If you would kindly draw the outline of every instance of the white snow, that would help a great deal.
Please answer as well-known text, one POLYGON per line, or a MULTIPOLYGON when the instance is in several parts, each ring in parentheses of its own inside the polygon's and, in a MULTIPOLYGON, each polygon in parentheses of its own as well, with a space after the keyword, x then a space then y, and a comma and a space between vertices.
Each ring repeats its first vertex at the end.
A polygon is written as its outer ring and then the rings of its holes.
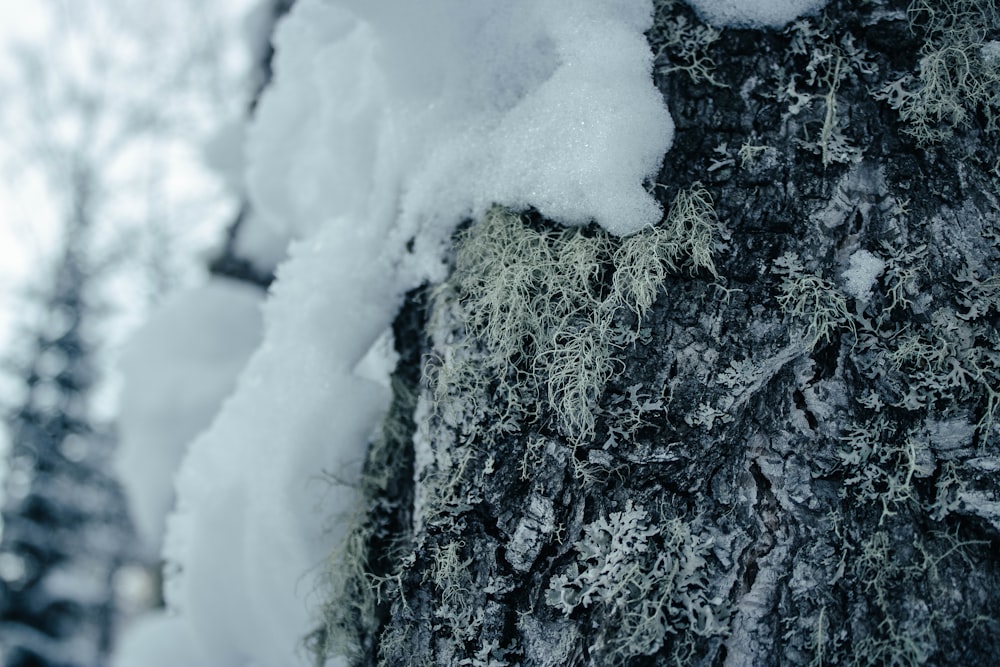
MULTIPOLYGON (((273 273, 278 263, 285 258, 290 240, 287 230, 281 230, 267 223, 249 207, 244 207, 240 224, 235 237, 233 251, 236 256, 247 261, 261 274, 273 273)), ((246 120, 233 121, 220 124, 203 148, 203 159, 206 165, 217 174, 236 198, 246 197, 245 179, 246 163, 245 154, 246 132, 246 120)))
POLYGON ((290 238, 262 220, 260 216, 250 210, 241 227, 235 240, 234 251, 236 256, 248 260, 254 268, 263 274, 273 273, 280 262, 286 258, 290 238))
POLYGON ((165 527, 165 519, 174 503, 173 478, 189 442, 209 424, 225 398, 234 388, 237 376, 260 341, 262 291, 234 281, 214 279, 206 285, 177 295, 164 304, 132 338, 122 354, 120 363, 124 377, 119 420, 120 441, 115 456, 115 467, 125 487, 137 527, 147 546, 159 551, 165 527))
MULTIPOLYGON (((207 140, 202 151, 202 158, 206 165, 216 173, 238 200, 246 198, 246 138, 248 121, 243 115, 220 122, 207 140)), ((247 261, 261 275, 273 273, 278 263, 285 259, 290 238, 288 232, 268 224, 250 207, 245 207, 240 213, 242 218, 234 240, 233 251, 235 256, 247 261)), ((270 34, 277 0, 256 0, 255 5, 246 13, 242 21, 246 50, 255 62, 261 58, 269 46, 270 34)), ((248 88, 256 91, 261 73, 254 69, 248 88)))
POLYGON ((111 667, 227 667, 241 664, 232 662, 212 663, 198 647, 196 636, 189 623, 189 619, 158 610, 131 624, 113 653, 111 667))
POLYGON ((703 20, 716 26, 723 26, 749 28, 758 28, 765 27, 780 28, 801 15, 815 13, 826 4, 828 0, 687 0, 688 4, 696 11, 703 20))
POLYGON ((169 519, 164 550, 167 566, 166 595, 170 614, 151 620, 129 636, 118 657, 117 667, 181 664, 191 667, 291 667, 309 662, 299 649, 318 599, 313 575, 346 529, 341 517, 355 510, 355 491, 325 479, 357 480, 367 442, 389 401, 388 375, 396 361, 386 334, 406 289, 441 276, 444 246, 457 223, 497 202, 515 208, 534 207, 559 223, 582 224, 594 220, 615 234, 628 234, 659 220, 662 211, 643 185, 657 173, 674 131, 666 106, 651 80, 652 57, 643 33, 652 24, 650 0, 426 0, 420 3, 385 0, 299 0, 276 32, 275 80, 260 102, 246 145, 248 190, 255 211, 281 236, 295 236, 264 309, 264 338, 210 427, 191 443, 177 478, 177 506, 169 519))
POLYGON ((871 290, 875 282, 885 269, 885 262, 874 254, 866 250, 861 249, 856 251, 851 255, 849 268, 842 273, 845 283, 845 290, 858 301, 869 301, 871 294, 871 290))
POLYGON ((996 40, 990 40, 992 41, 985 42, 980 49, 983 60, 989 64, 995 66, 1000 65, 1000 41, 996 40))
POLYGON ((366 354, 353 369, 353 374, 360 378, 372 381, 380 384, 386 388, 391 388, 390 377, 398 362, 399 355, 395 348, 395 341, 392 329, 389 328, 379 336, 366 354))
POLYGON ((651 53, 642 32, 651 25, 651 4, 635 0, 587 0, 568 5, 560 0, 514 0, 470 3, 464 0, 437 0, 415 3, 380 0, 345 0, 340 3, 303 2, 276 35, 275 83, 262 100, 249 144, 251 196, 257 208, 276 224, 303 236, 333 216, 348 216, 374 224, 379 202, 391 202, 390 219, 400 218, 400 230, 414 235, 427 225, 451 227, 459 218, 480 213, 494 202, 520 208, 531 205, 558 222, 581 225, 593 219, 618 234, 631 233, 660 219, 660 208, 643 187, 644 180, 655 176, 673 135, 672 121, 651 79, 651 53))

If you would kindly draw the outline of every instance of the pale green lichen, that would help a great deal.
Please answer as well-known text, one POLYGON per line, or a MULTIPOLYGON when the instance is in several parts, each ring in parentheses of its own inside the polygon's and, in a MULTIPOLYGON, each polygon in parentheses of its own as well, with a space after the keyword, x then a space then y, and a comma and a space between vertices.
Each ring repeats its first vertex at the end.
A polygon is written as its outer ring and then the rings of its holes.
POLYGON ((346 535, 324 565, 321 579, 324 598, 320 608, 320 626, 307 639, 308 648, 320 662, 333 655, 346 657, 355 663, 364 662, 372 656, 374 637, 380 626, 380 609, 388 598, 396 594, 395 576, 406 551, 409 535, 391 530, 386 524, 399 499, 389 500, 394 485, 406 475, 404 450, 408 445, 413 428, 412 416, 417 397, 414 389, 397 379, 393 381, 394 399, 377 436, 370 445, 358 490, 360 497, 359 505, 347 519, 340 519, 346 526, 346 535))
POLYGON ((752 166, 756 161, 759 156, 767 151, 768 147, 764 145, 754 144, 749 141, 751 140, 746 140, 741 146, 737 154, 741 162, 741 168, 745 169, 752 166))
POLYGON ((795 140, 799 146, 819 156, 824 167, 834 164, 854 164, 861 160, 862 150, 853 144, 844 131, 849 127, 848 120, 840 109, 840 87, 852 76, 872 74, 876 68, 863 48, 859 48, 850 34, 835 38, 825 20, 818 27, 810 18, 795 21, 788 29, 791 39, 790 49, 792 53, 809 58, 802 72, 789 73, 778 97, 789 103, 788 116, 806 115, 807 120, 803 125, 804 136, 795 140), (816 108, 822 104, 822 117, 814 120, 816 108))
MULTIPOLYGON (((528 224, 516 213, 496 207, 461 234, 457 242, 454 274, 438 292, 435 321, 443 321, 445 309, 463 321, 468 334, 483 345, 486 355, 481 362, 463 366, 444 359, 430 367, 439 402, 448 391, 472 397, 489 382, 497 385, 494 393, 507 403, 499 410, 515 420, 537 416, 540 403, 560 430, 574 445, 593 439, 598 402, 613 371, 617 320, 623 311, 630 311, 641 319, 648 312, 668 274, 684 271, 717 275, 712 255, 720 227, 709 193, 700 184, 678 193, 662 224, 621 240, 602 232, 577 229, 538 229, 528 224)), ((475 357, 457 350, 450 353, 452 359, 475 357)))
POLYGON ((721 31, 705 23, 689 21, 685 16, 672 13, 676 3, 668 0, 657 0, 655 4, 654 25, 649 34, 651 44, 655 50, 654 60, 657 71, 662 73, 685 72, 695 84, 703 82, 718 87, 725 87, 715 75, 716 65, 709 51, 722 35, 721 31))
POLYGON ((876 96, 898 111, 906 126, 904 130, 922 144, 940 142, 951 136, 957 128, 965 127, 978 112, 985 118, 984 130, 994 134, 1000 127, 1000 61, 990 57, 985 49, 987 35, 1000 28, 1000 14, 996 0, 914 0, 908 9, 907 16, 911 29, 925 38, 920 52, 919 72, 908 74, 887 84, 876 96))
POLYGON ((880 418, 870 424, 856 427, 843 437, 843 445, 838 454, 846 473, 845 486, 867 502, 872 502, 881 504, 880 524, 888 517, 895 515, 897 506, 918 500, 914 484, 916 479, 929 477, 935 470, 930 453, 917 439, 917 434, 912 431, 903 437, 891 432, 887 422, 880 418))
POLYGON ((727 607, 710 593, 708 560, 713 542, 696 534, 691 524, 677 517, 655 525, 644 508, 627 501, 622 511, 610 513, 585 526, 583 537, 574 547, 578 557, 562 573, 552 578, 546 596, 547 603, 568 615, 578 608, 591 609, 601 628, 595 648, 607 663, 620 663, 634 656, 651 655, 660 650, 669 637, 673 638, 673 653, 680 654, 689 649, 696 639, 724 635, 727 631, 727 607))
POLYGON ((830 281, 805 270, 798 256, 793 253, 788 253, 775 260, 774 265, 775 271, 782 275, 778 303, 783 311, 806 323, 804 335, 804 345, 807 350, 811 350, 821 342, 829 342, 837 329, 844 326, 854 331, 855 326, 847 307, 846 299, 830 281))

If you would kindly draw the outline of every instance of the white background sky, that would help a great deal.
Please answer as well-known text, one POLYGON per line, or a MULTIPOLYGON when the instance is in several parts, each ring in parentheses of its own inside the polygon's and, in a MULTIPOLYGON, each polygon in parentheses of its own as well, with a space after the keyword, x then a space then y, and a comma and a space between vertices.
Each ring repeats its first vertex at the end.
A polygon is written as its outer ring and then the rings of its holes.
MULTIPOLYGON (((245 16, 258 0, 172 0, 161 5, 137 0, 54 0, 51 4, 73 12, 119 11, 159 16, 164 19, 147 27, 160 46, 168 45, 171 30, 179 44, 195 35, 209 36, 223 47, 216 55, 218 75, 199 98, 198 85, 190 86, 194 94, 162 100, 163 104, 191 105, 193 123, 179 139, 154 141, 123 162, 121 172, 139 172, 149 167, 148 156, 160 157, 165 169, 156 203, 144 193, 122 198, 122 187, 116 188, 113 206, 121 220, 114 223, 134 226, 128 233, 140 233, 145 218, 159 218, 176 243, 179 286, 195 280, 204 258, 233 213, 234 197, 223 188, 222 180, 202 167, 200 149, 211 129, 240 116, 246 99, 245 73, 248 65, 245 16)), ((0 0, 0 361, 21 344, 19 325, 26 324, 26 290, 47 288, 60 240, 62 202, 42 172, 19 152, 20 129, 5 110, 17 108, 30 110, 24 91, 4 85, 18 69, 10 50, 12 44, 24 42, 42 47, 55 68, 60 61, 60 49, 73 47, 51 43, 51 23, 46 17, 46 3, 39 0, 0 0)), ((114 411, 113 350, 144 315, 148 303, 132 279, 126 276, 116 281, 115 316, 109 320, 106 336, 108 352, 103 358, 111 382, 97 408, 108 417, 114 411)), ((16 394, 17 382, 0 376, 0 406, 7 405, 16 394)), ((153 45, 156 62, 167 62, 183 54, 153 45)), ((125 39, 122 52, 128 53, 125 39)))
MULTIPOLYGON (((45 210, 46 197, 41 183, 36 179, 21 178, 17 188, 11 188, 10 168, 0 168, 0 349, 5 349, 10 335, 14 305, 14 295, 30 273, 31 267, 39 262, 44 254, 44 249, 52 246, 55 231, 52 223, 31 225, 29 221, 35 219, 51 221, 53 211, 47 211, 41 216, 37 215, 39 209, 45 210)), ((39 11, 39 4, 17 0, 0 0, 0 74, 10 71, 14 66, 8 47, 13 40, 39 41, 45 32, 44 12, 39 11)), ((4 139, 5 133, 0 132, 0 164, 6 165, 14 159, 10 146, 4 139)), ((4 98, 16 93, 1 91, 0 104, 4 98)))

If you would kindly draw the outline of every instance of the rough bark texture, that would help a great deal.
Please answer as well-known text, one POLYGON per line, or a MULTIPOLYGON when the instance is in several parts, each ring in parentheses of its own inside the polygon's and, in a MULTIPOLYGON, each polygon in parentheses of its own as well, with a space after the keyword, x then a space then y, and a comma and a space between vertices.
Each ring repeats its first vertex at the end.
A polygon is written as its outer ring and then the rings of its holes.
POLYGON ((365 484, 370 504, 353 547, 335 563, 353 563, 356 575, 336 582, 319 649, 353 649, 356 662, 395 665, 852 665, 989 665, 1000 648, 1000 440, 994 418, 1000 399, 998 236, 1000 174, 995 127, 997 65, 975 44, 989 93, 957 92, 965 115, 929 116, 919 97, 879 99, 890 84, 908 76, 896 90, 923 91, 920 60, 948 47, 948 31, 974 21, 965 41, 999 39, 994 3, 942 1, 934 12, 894 0, 887 2, 832 2, 823 13, 780 32, 727 30, 714 42, 683 3, 662 5, 649 39, 657 57, 657 83, 668 102, 678 131, 655 190, 669 213, 704 187, 713 203, 711 261, 648 236, 658 297, 646 313, 633 297, 613 301, 626 268, 624 242, 596 231, 560 232, 530 213, 501 233, 521 239, 494 251, 499 238, 472 226, 457 239, 456 274, 446 284, 415 293, 396 322, 399 391, 385 435, 374 447, 365 484), (484 286, 462 275, 464 261, 469 274, 521 276, 528 307, 559 312, 556 325, 526 326, 520 337, 489 330, 490 320, 526 317, 480 299, 484 286), (583 297, 564 297, 556 285, 584 255, 583 297), (562 268, 525 270, 506 252, 524 246, 562 268), (606 345, 611 357, 579 352, 581 340, 606 345), (567 374, 591 378, 577 388, 567 374))

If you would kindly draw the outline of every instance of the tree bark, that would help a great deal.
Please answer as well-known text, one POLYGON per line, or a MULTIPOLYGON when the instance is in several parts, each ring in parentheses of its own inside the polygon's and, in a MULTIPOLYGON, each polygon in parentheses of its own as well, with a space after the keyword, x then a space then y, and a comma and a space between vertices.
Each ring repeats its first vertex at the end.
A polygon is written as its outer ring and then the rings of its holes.
POLYGON ((364 486, 369 507, 340 563, 324 627, 315 636, 320 654, 348 650, 358 664, 416 665, 923 665, 989 664, 1000 648, 1000 442, 994 417, 1000 400, 998 240, 1000 169, 996 128, 998 60, 988 54, 1000 31, 993 2, 967 0, 937 3, 837 2, 781 31, 726 30, 714 40, 684 3, 662 3, 649 39, 656 56, 656 79, 678 128, 655 189, 670 221, 695 234, 678 210, 700 192, 709 199, 710 261, 696 260, 697 247, 663 252, 648 274, 659 285, 648 311, 626 299, 609 308, 627 243, 594 229, 565 233, 529 211, 494 234, 478 220, 456 238, 455 274, 444 284, 414 292, 396 322, 397 392, 383 436, 373 445, 364 486), (520 339, 489 327, 517 315, 482 299, 483 282, 521 270, 532 318, 561 307, 556 329, 526 324, 520 339), (552 280, 567 279, 569 258, 590 247, 584 299, 567 307, 552 280), (974 64, 933 90, 932 58, 959 46, 974 64), (552 278, 497 245, 511 233, 560 266, 552 278), (574 346, 597 330, 611 357, 573 356, 574 346), (987 95, 955 83, 961 74, 982 79, 987 95), (951 94, 952 111, 939 115, 931 105, 951 94), (591 377, 574 393, 572 379, 591 377))

